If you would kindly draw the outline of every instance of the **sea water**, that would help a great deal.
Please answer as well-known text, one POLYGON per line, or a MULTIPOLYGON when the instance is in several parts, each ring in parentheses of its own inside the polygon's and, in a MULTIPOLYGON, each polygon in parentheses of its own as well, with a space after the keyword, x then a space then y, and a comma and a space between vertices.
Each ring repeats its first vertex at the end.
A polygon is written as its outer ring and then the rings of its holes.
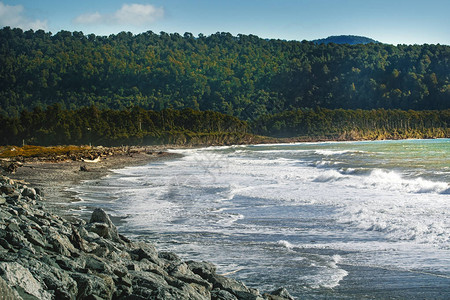
POLYGON ((160 250, 174 251, 187 260, 205 260, 217 264, 219 272, 243 281, 249 286, 268 291, 284 286, 294 297, 320 299, 407 299, 450 299, 450 139, 424 140, 338 142, 235 146, 172 150, 183 157, 114 171, 112 175, 96 181, 87 181, 76 188, 80 199, 79 206, 87 211, 92 211, 92 207, 102 207, 112 215, 125 218, 118 227, 120 231, 135 238, 154 242, 160 250))

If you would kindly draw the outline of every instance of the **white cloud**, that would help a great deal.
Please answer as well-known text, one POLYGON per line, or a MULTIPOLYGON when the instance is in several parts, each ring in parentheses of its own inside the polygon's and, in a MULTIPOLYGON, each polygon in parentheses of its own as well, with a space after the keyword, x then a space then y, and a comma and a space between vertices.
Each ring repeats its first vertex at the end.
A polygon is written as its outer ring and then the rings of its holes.
POLYGON ((74 19, 74 22, 78 24, 102 24, 127 25, 144 25, 152 23, 164 17, 164 9, 161 7, 156 7, 149 4, 145 5, 141 4, 123 4, 121 8, 112 14, 101 14, 97 12, 85 14, 81 15, 74 19))
POLYGON ((2 2, 0 2, 0 27, 10 26, 11 27, 16 27, 21 28, 25 30, 30 29, 36 30, 41 29, 47 30, 48 28, 47 21, 35 20, 30 19, 24 15, 24 8, 22 5, 18 5, 14 6, 6 5, 2 2))
POLYGON ((102 23, 102 21, 103 17, 97 12, 95 13, 90 13, 81 15, 74 19, 74 22, 78 24, 89 24, 102 23))
POLYGON ((128 5, 129 4, 124 4, 121 9, 116 12, 114 17, 119 23, 124 24, 142 25, 155 22, 158 19, 162 18, 164 15, 164 8, 157 8, 151 5, 132 4, 128 5))

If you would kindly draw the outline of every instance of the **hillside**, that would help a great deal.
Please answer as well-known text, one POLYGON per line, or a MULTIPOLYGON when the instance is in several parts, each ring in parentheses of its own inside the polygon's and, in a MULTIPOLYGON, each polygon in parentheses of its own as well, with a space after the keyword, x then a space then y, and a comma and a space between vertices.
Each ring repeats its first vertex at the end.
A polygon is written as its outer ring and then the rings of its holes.
POLYGON ((327 44, 331 43, 338 44, 346 44, 353 45, 360 44, 379 43, 379 42, 370 38, 365 37, 361 36, 347 35, 341 35, 337 36, 332 36, 322 39, 318 39, 311 41, 317 44, 327 44))
POLYGON ((381 44, 352 45, 322 44, 318 45, 312 42, 265 40, 253 35, 242 35, 234 36, 228 33, 218 33, 208 36, 198 36, 147 32, 136 35, 124 32, 106 37, 73 32, 63 31, 53 34, 39 30, 35 32, 6 27, 0 30, 0 114, 4 116, 19 116, 23 109, 31 110, 35 107, 45 108, 56 103, 61 104, 61 108, 71 110, 93 105, 101 109, 125 109, 134 106, 157 111, 168 108, 179 109, 189 108, 202 111, 211 110, 234 116, 244 120, 253 120, 261 116, 300 108, 389 109, 450 109, 450 47, 442 45, 401 45, 397 46, 381 44))

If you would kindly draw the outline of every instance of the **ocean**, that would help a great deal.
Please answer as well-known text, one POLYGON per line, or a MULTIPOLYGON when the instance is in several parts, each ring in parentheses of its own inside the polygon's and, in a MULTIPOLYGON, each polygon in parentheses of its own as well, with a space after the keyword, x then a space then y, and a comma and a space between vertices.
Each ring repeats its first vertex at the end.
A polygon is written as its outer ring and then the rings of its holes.
POLYGON ((153 242, 159 250, 174 251, 186 260, 206 260, 218 265, 218 272, 245 282, 249 286, 265 291, 285 286, 294 297, 312 299, 450 299, 450 139, 423 140, 334 142, 234 146, 170 150, 183 155, 179 158, 151 163, 147 165, 116 170, 113 174, 98 180, 85 182, 74 188, 81 201, 76 203, 80 213, 91 212, 93 207, 102 207, 110 214, 120 218, 119 231, 130 237, 153 242))

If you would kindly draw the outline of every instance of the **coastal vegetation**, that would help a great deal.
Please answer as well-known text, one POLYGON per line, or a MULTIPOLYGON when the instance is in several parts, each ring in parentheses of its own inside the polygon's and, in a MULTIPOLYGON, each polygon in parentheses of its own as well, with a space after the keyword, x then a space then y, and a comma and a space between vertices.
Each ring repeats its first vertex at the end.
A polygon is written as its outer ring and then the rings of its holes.
POLYGON ((443 138, 450 137, 450 110, 434 111, 410 111, 380 109, 376 110, 348 110, 338 109, 334 110, 318 108, 319 109, 301 109, 293 111, 287 111, 279 114, 262 116, 251 124, 252 132, 262 135, 281 137, 313 137, 330 140, 367 140, 421 138, 443 138))
POLYGON ((439 138, 450 137, 450 110, 418 111, 387 110, 383 109, 374 110, 314 109, 300 109, 272 115, 265 115, 253 121, 243 121, 235 117, 211 111, 198 111, 188 108, 182 110, 166 109, 159 111, 146 110, 136 107, 126 110, 99 109, 94 106, 72 110, 63 110, 58 103, 43 110, 37 108, 32 111, 22 111, 19 117, 0 117, 0 145, 102 145, 106 146, 171 144, 180 145, 215 145, 288 141, 280 139, 300 140, 350 140, 373 139, 428 138, 439 138))
POLYGON ((32 111, 22 111, 19 118, 0 117, 0 144, 9 145, 33 144, 38 145, 84 145, 91 144, 109 146, 114 146, 128 144, 145 144, 149 145, 158 144, 228 144, 239 143, 253 137, 247 133, 249 124, 234 117, 211 111, 197 111, 187 108, 183 110, 166 109, 159 111, 145 110, 137 107, 121 111, 106 109, 101 110, 94 106, 87 107, 74 110, 62 110, 60 104, 55 104, 44 110, 37 108, 32 111))

